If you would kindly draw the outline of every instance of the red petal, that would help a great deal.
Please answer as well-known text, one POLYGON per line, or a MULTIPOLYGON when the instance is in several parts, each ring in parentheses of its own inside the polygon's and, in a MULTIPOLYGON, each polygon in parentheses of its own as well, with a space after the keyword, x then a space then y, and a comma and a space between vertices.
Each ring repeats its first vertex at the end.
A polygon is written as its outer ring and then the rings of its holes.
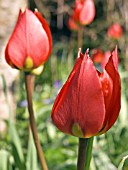
POLYGON ((73 12, 73 16, 72 14, 73 19, 77 22, 79 22, 79 16, 81 11, 83 7, 83 2, 80 1, 82 0, 76 0, 75 6, 73 12))
POLYGON ((85 0, 82 10, 80 13, 80 17, 79 20, 80 18, 80 23, 86 25, 84 24, 89 24, 94 20, 95 14, 95 6, 93 0, 85 0))
POLYGON ((85 137, 89 137, 92 136, 98 132, 101 128, 103 124, 105 113, 103 94, 102 91, 101 86, 98 75, 94 66, 90 58, 81 54, 81 55, 77 60, 72 72, 69 77, 67 81, 60 92, 57 98, 53 107, 52 113, 52 117, 53 121, 58 128, 59 129, 65 133, 72 134, 72 127, 74 123, 77 123, 80 127, 85 137))
MULTIPOLYGON (((9 65, 13 67, 13 64, 8 53, 8 47, 9 43, 8 43, 5 50, 5 57, 6 61, 9 65)), ((22 14, 22 11, 20 9, 18 18, 17 23, 19 19, 22 14)), ((10 38, 11 40, 12 35, 10 38)))
POLYGON ((10 59, 8 53, 8 46, 7 44, 5 51, 5 56, 6 62, 10 65, 11 60, 10 59))
POLYGON ((34 67, 38 67, 46 58, 49 52, 49 44, 47 35, 44 29, 42 29, 42 25, 41 24, 34 14, 30 10, 26 9, 27 10, 23 13, 20 12, 20 13, 16 26, 12 35, 8 43, 8 55, 13 64, 17 66, 19 68, 23 68, 26 57, 28 57, 28 56, 32 58, 34 65, 34 67))
POLYGON ((105 124, 106 126, 106 123, 108 120, 109 115, 107 114, 111 104, 110 101, 111 103, 113 88, 113 82, 111 78, 106 71, 105 69, 102 74, 99 73, 100 80, 102 85, 102 88, 104 96, 104 100, 106 113, 103 127, 105 124))
POLYGON ((113 62, 116 69, 118 70, 118 62, 119 64, 118 58, 117 45, 116 47, 112 53, 113 62))
POLYGON ((49 52, 46 58, 46 60, 47 60, 52 50, 52 37, 51 33, 50 28, 47 22, 38 11, 36 11, 34 12, 37 17, 41 23, 43 27, 47 34, 49 42, 49 52))
POLYGON ((102 68, 105 68, 106 64, 107 64, 109 59, 111 55, 111 52, 110 51, 106 51, 104 54, 104 58, 101 64, 102 68))
MULTIPOLYGON (((59 129, 65 133, 69 134, 73 133, 71 132, 72 126, 72 121, 70 117, 70 121, 68 120, 69 121, 65 120, 69 117, 66 117, 66 115, 62 115, 61 115, 59 119, 59 115, 56 113, 55 113, 58 108, 60 105, 64 97, 67 92, 69 84, 73 77, 76 73, 78 69, 79 68, 82 61, 81 59, 83 56, 81 53, 78 53, 78 57, 80 58, 77 59, 73 69, 68 79, 62 88, 57 97, 54 103, 54 105, 52 109, 52 116, 51 114, 54 123, 58 128, 59 129), (62 124, 66 124, 66 126, 64 125, 62 124), (65 121, 64 123, 62 122, 65 121), (80 56, 81 54, 81 57, 80 56)), ((68 116, 69 116, 71 115, 67 115, 68 116)))
MULTIPOLYGON (((121 105, 121 88, 120 77, 118 72, 114 65, 113 58, 113 56, 111 56, 105 68, 106 71, 109 77, 109 81, 110 85, 108 86, 111 86, 109 89, 110 94, 108 94, 108 100, 106 96, 105 100, 106 108, 106 113, 104 125, 105 131, 103 129, 103 134, 106 131, 110 129, 115 122, 118 117, 121 105), (112 85, 113 83, 113 88, 112 85), (111 100, 110 98, 111 96, 111 100)), ((104 83, 105 85, 105 82, 104 83)))
POLYGON ((112 54, 108 51, 106 51, 104 55, 104 59, 102 63, 101 62, 102 68, 106 68, 105 67, 108 62, 111 55, 112 55, 113 60, 115 68, 118 70, 118 62, 119 64, 118 59, 117 46, 116 47, 112 53, 112 54))

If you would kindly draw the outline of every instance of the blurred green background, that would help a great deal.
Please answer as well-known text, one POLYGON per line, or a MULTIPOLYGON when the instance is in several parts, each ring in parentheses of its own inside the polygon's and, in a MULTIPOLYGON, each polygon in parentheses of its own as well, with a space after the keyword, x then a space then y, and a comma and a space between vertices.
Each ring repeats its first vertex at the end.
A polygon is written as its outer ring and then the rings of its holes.
MULTIPOLYGON (((36 77, 35 88, 33 98, 34 108, 39 138, 46 157, 47 162, 50 170, 75 170, 77 158, 78 138, 66 135, 57 130, 57 129, 52 122, 50 116, 53 103, 57 94, 66 80, 72 68, 78 52, 77 39, 77 32, 70 31, 68 27, 68 19, 74 5, 75 0, 36 0, 34 1, 30 0, 28 3, 29 8, 33 10, 37 8, 47 20, 50 26, 53 38, 53 48, 51 56, 45 65, 43 73, 39 76, 36 77)), ((88 47, 91 55, 91 51, 95 48, 102 49, 104 52, 109 50, 112 51, 118 44, 119 60, 119 68, 122 84, 122 106, 119 117, 115 124, 107 133, 95 138, 93 150, 93 155, 90 170, 128 170, 128 162, 127 158, 128 152, 128 112, 127 108, 128 90, 127 86, 128 78, 128 1, 124 0, 96 0, 94 1, 96 8, 96 15, 94 21, 89 25, 84 28, 84 33, 82 50, 83 54, 88 47), (123 34, 119 40, 113 40, 107 36, 107 30, 110 25, 117 22, 123 27, 123 34)), ((4 95, 6 105, 9 118, 3 120, 6 126, 0 133, 0 170, 40 170, 41 168, 38 161, 29 126, 27 104, 25 91, 24 74, 21 72, 17 75, 12 84, 8 88, 8 79, 1 71, 1 90, 4 95), (9 94, 10 90, 13 95, 16 106, 15 114, 10 110, 9 94)), ((0 36, 0 40, 2 41, 2 36, 0 36)))

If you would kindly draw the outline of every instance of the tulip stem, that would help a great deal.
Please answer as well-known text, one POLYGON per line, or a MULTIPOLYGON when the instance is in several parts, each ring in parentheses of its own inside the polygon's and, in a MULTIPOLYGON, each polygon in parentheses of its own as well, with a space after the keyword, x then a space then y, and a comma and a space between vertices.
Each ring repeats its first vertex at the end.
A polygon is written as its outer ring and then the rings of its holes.
POLYGON ((37 132, 37 131, 34 115, 33 106, 32 99, 32 95, 34 87, 34 76, 30 74, 25 74, 25 83, 26 87, 27 99, 28 103, 29 119, 30 123, 33 136, 35 145, 36 147, 37 153, 41 164, 42 170, 48 170, 48 169, 44 155, 43 150, 42 152, 41 144, 40 144, 37 132))
POLYGON ((83 39, 84 27, 82 26, 80 26, 78 30, 78 49, 81 48, 82 48, 83 43, 83 39))
POLYGON ((89 138, 79 138, 79 143, 78 154, 77 169, 78 170, 89 170, 90 163, 92 154, 92 153, 93 137, 89 138))

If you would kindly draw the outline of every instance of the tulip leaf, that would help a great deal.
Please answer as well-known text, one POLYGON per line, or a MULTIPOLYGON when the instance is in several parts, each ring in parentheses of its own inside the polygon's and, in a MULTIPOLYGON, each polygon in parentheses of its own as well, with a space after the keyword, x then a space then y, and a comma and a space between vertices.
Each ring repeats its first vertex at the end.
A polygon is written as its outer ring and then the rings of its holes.
POLYGON ((2 77, 3 89, 3 90, 5 94, 6 101, 8 109, 9 117, 8 121, 9 127, 9 133, 11 140, 12 154, 14 157, 15 163, 20 170, 22 170, 26 169, 25 166, 24 162, 24 158, 22 149, 19 137, 17 133, 16 128, 14 124, 13 117, 12 119, 12 114, 8 98, 8 92, 7 88, 6 81, 3 75, 0 77, 2 77))
POLYGON ((26 167, 27 169, 25 170, 38 170, 37 165, 37 154, 36 149, 34 143, 33 137, 31 131, 30 133, 29 142, 28 146, 27 155, 26 167))
POLYGON ((128 155, 126 156, 124 156, 121 161, 118 167, 118 170, 123 170, 124 162, 125 164, 126 159, 128 159, 128 155))
POLYGON ((8 159, 9 155, 7 151, 3 150, 0 150, 0 170, 8 170, 8 159))
POLYGON ((10 126, 9 130, 10 129, 11 144, 12 148, 12 153, 14 157, 15 163, 19 169, 24 170, 25 168, 24 159, 23 152, 21 147, 21 143, 20 142, 19 137, 15 128, 11 122, 10 126))

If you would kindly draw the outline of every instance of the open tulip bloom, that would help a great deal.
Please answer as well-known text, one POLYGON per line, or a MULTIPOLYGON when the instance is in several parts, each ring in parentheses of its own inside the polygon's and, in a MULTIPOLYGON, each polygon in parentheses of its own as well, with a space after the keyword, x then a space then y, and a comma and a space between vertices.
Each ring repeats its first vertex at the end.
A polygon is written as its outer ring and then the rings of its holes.
POLYGON ((34 13, 28 9, 27 9, 23 12, 20 10, 18 19, 14 30, 7 45, 5 52, 5 57, 8 64, 14 68, 18 68, 18 69, 26 71, 30 71, 44 64, 47 60, 48 59, 52 49, 52 38, 51 34, 50 29, 47 22, 46 21, 36 9, 34 13))
POLYGON ((118 117, 121 105, 121 90, 120 77, 118 71, 118 58, 117 49, 116 47, 110 56, 108 61, 103 69, 102 73, 96 70, 92 61, 88 54, 88 49, 85 54, 86 55, 82 55, 81 50, 79 50, 77 59, 73 69, 68 79, 62 88, 55 101, 52 111, 52 119, 57 128, 63 132, 80 138, 89 138, 93 136, 102 134, 109 130, 115 122, 118 117))

